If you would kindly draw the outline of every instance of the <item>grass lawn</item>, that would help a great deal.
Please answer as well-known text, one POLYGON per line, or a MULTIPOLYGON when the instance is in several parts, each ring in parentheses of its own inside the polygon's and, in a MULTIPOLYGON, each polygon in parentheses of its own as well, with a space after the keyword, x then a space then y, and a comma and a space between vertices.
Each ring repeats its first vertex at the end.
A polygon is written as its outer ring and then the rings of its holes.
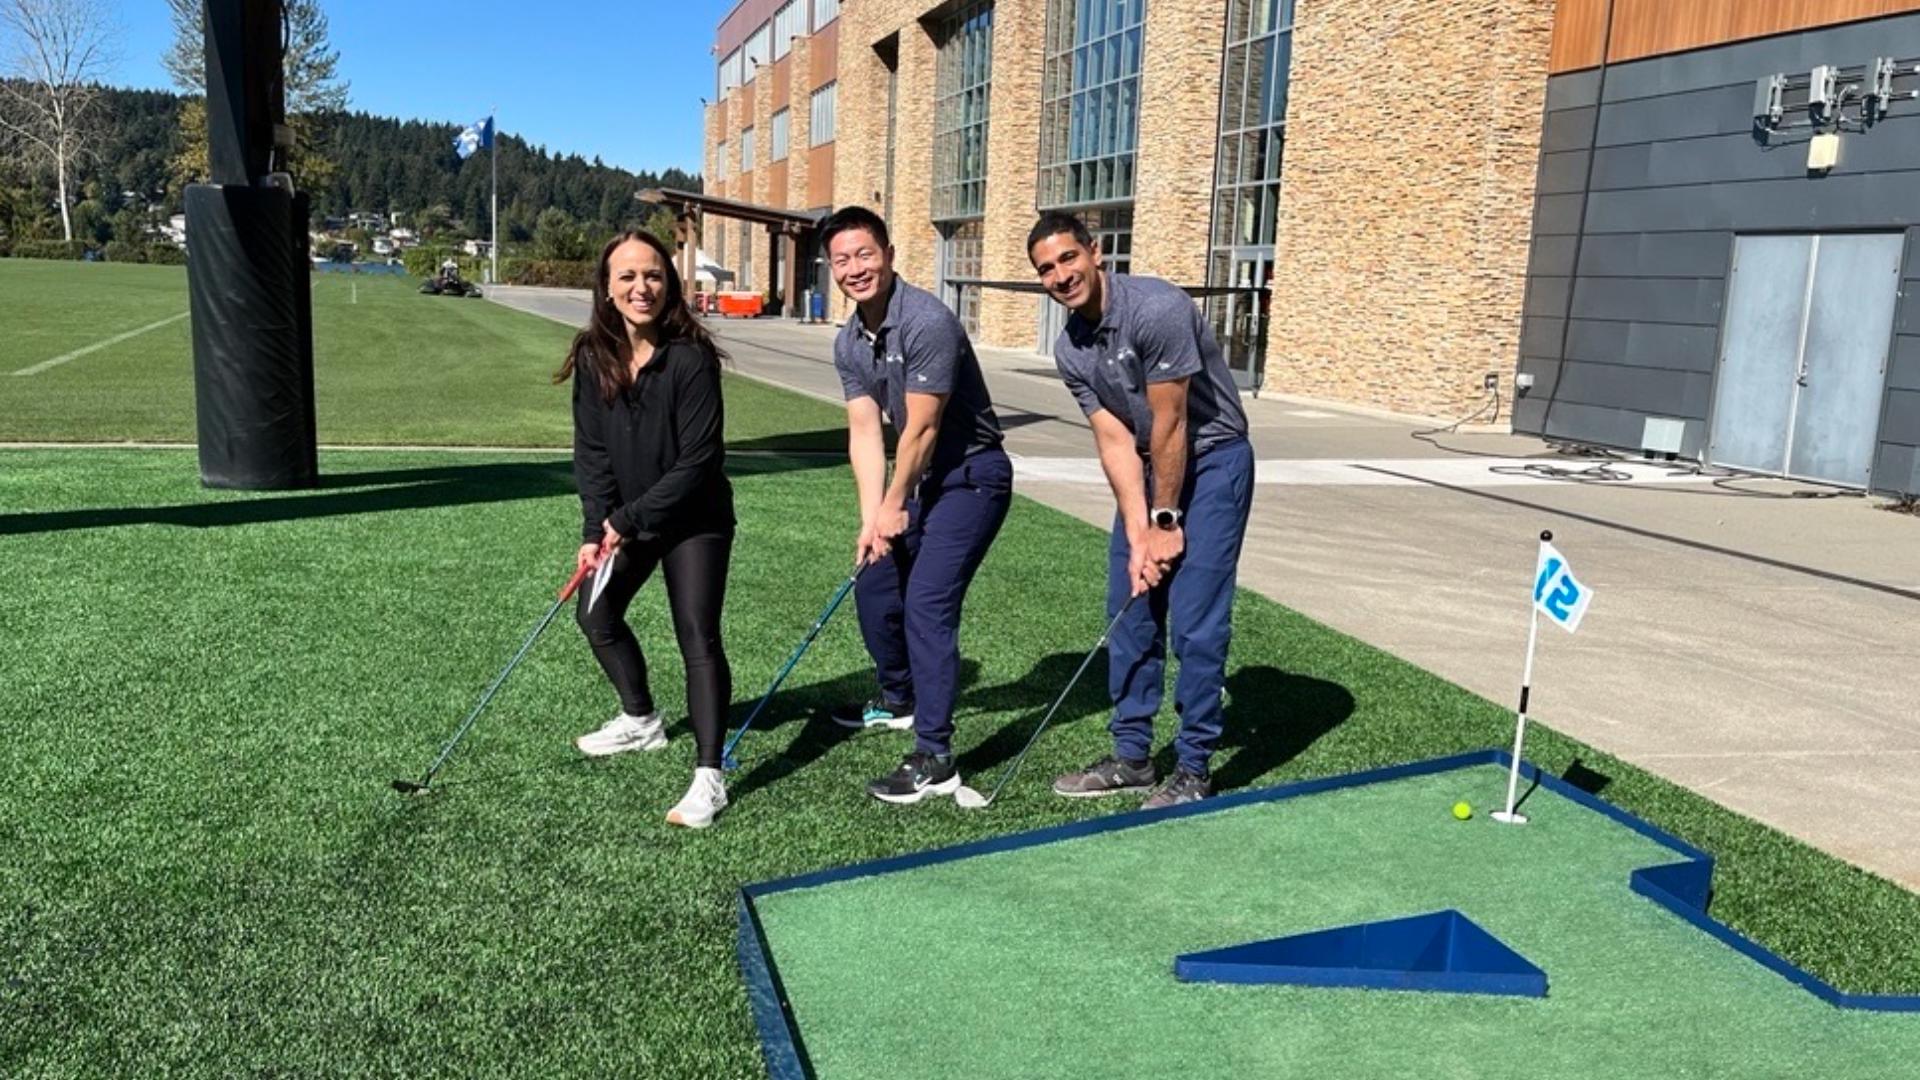
MULTIPOLYGON (((561 324, 480 300, 421 296, 411 277, 314 275, 316 423, 321 443, 565 447, 571 434, 568 390, 549 385, 573 332, 561 324)), ((181 314, 188 308, 185 268, 0 258, 0 312, 7 330, 0 370, 0 441, 192 441, 195 437, 190 320, 181 319, 38 373, 10 378, 13 372, 181 314)), ((746 379, 728 378, 729 437, 735 446, 796 449, 844 447, 844 413, 824 403, 781 393, 746 379)))

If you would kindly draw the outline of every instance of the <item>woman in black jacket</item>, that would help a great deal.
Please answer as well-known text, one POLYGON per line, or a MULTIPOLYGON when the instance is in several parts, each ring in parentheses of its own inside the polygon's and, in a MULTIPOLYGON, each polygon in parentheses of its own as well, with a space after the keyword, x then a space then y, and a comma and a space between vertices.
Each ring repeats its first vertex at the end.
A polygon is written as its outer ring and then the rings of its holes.
POLYGON ((577 620, 620 698, 621 712, 599 729, 575 740, 581 752, 595 756, 665 747, 664 723, 652 700, 642 651, 624 616, 635 594, 657 566, 661 568, 687 679, 687 708, 697 744, 697 767, 688 793, 666 816, 673 825, 707 827, 728 803, 721 770, 721 749, 731 694, 730 670, 722 646, 720 620, 735 522, 730 485, 725 475, 719 348, 686 303, 680 278, 665 247, 649 233, 628 231, 609 242, 599 260, 590 324, 578 333, 554 382, 573 381, 574 467, 584 518, 579 565, 611 557, 610 578, 597 600, 583 587, 577 620))

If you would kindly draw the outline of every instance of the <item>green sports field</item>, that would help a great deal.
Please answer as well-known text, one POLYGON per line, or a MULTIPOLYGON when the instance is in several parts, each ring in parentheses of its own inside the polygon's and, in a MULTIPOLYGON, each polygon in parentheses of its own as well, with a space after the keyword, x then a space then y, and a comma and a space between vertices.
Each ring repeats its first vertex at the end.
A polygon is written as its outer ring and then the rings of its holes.
MULTIPOLYGON (((317 425, 323 444, 560 447, 570 444, 571 418, 566 388, 548 385, 572 335, 567 327, 480 300, 420 296, 415 278, 321 273, 312 277, 317 425)), ((195 437, 190 329, 184 268, 0 259, 0 441, 192 441, 195 437), (165 324, 28 376, 11 374, 156 324, 165 324)), ((771 390, 748 379, 728 378, 729 438, 734 445, 795 449, 844 447, 843 413, 823 403, 771 390)))
MULTIPOLYGON (((578 510, 564 453, 323 451, 321 488, 276 494, 202 490, 191 449, 0 449, 0 636, 7 650, 0 692, 7 767, 0 793, 0 1076, 453 1075, 720 1077, 760 1075, 759 1046, 733 953, 735 892, 743 884, 1109 813, 1114 806, 1053 799, 1045 779, 1106 749, 1098 664, 998 805, 983 813, 874 804, 859 789, 904 752, 902 736, 843 738, 819 711, 870 689, 850 609, 830 626, 743 750, 733 807, 715 830, 688 835, 660 820, 685 785, 693 750, 683 723, 664 753, 587 763, 568 744, 615 707, 576 629, 563 618, 515 674, 431 798, 402 800, 385 783, 420 770, 550 602, 574 550, 578 510)), ((565 394, 544 384, 566 329, 483 302, 417 297, 403 284, 319 280, 319 321, 351 332, 319 346, 324 442, 561 445, 567 431, 565 394), (409 411, 387 401, 401 392, 455 407, 409 411), (353 320, 383 286, 386 317, 353 320)), ((1504 744, 1512 729, 1505 709, 1253 595, 1240 597, 1221 784, 1237 789, 1504 744)), ((1577 759, 1613 778, 1604 794, 1720 857, 1714 914, 1848 991, 1920 992, 1920 898, 1543 729, 1528 756, 1556 773, 1577 759)), ((1104 537, 1069 517, 1020 500, 969 599, 958 747, 968 777, 990 776, 1011 757, 1100 630, 1104 537)), ((741 522, 725 624, 742 718, 844 574, 852 543, 853 484, 833 457, 762 452, 733 458, 741 522)), ((4 438, 85 441, 188 438, 192 430, 187 324, 181 321, 28 377, 0 374, 4 438)), ((167 317, 178 270, 0 261, 8 372, 167 317)), ((735 377, 727 383, 730 434, 747 449, 836 444, 834 409, 735 377)), ((648 588, 635 610, 664 709, 681 715, 681 676, 658 588, 648 588)))
POLYGON ((1839 1011, 1628 890, 1633 869, 1676 861, 1673 851, 1548 790, 1533 794, 1526 828, 1451 817, 1455 800, 1498 806, 1506 770, 1482 767, 1291 798, 765 896, 754 903, 810 1063, 820 1076, 887 1076, 897 1062, 934 1060, 954 1073, 1005 1078, 1080 1076, 1427 1078, 1462 1080, 1515 1075, 1613 1080, 1653 1077, 1907 1078, 1920 1051, 1920 1016, 1839 1011), (1172 973, 1176 955, 1337 926, 1457 909, 1548 973, 1546 999, 1349 989, 1180 983, 1172 973))

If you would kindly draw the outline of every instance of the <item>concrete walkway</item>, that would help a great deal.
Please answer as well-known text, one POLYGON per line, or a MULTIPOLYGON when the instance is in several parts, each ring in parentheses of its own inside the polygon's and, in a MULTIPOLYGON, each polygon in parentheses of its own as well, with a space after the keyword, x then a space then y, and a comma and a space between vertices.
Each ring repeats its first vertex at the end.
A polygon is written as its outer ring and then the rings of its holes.
MULTIPOLYGON (((1261 474, 1240 580, 1251 589, 1504 704, 1516 695, 1525 640, 1528 590, 1539 530, 1548 528, 1598 597, 1578 636, 1542 629, 1532 713, 1547 724, 1908 887, 1920 888, 1920 689, 1920 519, 1884 512, 1873 501, 1770 480, 1717 484, 1646 465, 1620 471, 1624 479, 1553 479, 1541 472, 1591 468, 1522 437, 1480 434, 1415 440, 1410 422, 1325 405, 1250 399, 1248 407, 1261 474)), ((982 365, 1020 467, 1018 491, 1106 528, 1113 512, 1083 419, 1043 357, 983 349, 982 365)), ((764 320, 715 323, 740 373, 838 402, 830 360, 831 328, 764 320)), ((494 299, 577 325, 585 319, 585 297, 551 290, 498 289, 494 299)))

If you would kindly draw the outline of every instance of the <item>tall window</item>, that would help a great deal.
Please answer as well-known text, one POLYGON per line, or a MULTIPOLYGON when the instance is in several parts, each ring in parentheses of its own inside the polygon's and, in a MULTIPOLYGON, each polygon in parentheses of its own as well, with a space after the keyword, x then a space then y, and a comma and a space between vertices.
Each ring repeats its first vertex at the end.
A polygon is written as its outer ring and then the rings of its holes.
POLYGON ((776 12, 773 21, 772 57, 777 60, 785 56, 790 52, 792 38, 807 34, 806 20, 807 12, 804 0, 790 0, 776 12))
POLYGON ((742 173, 750 171, 755 167, 755 128, 747 127, 741 133, 741 160, 740 169, 742 173))
POLYGON ((837 82, 831 82, 812 92, 811 99, 810 145, 816 147, 834 141, 837 91, 837 82))
POLYGON ((838 16, 840 7, 840 0, 811 0, 812 8, 812 27, 817 31, 838 16))
POLYGON ((1138 126, 1138 99, 1145 0, 1049 0, 1042 87, 1041 150, 1038 202, 1044 209, 1130 202, 1133 196, 1138 126))
POLYGON ((740 50, 736 48, 721 61, 718 68, 719 75, 718 92, 723 98, 725 94, 741 84, 742 80, 742 55, 740 50))
POLYGON ((976 217, 968 221, 942 226, 939 246, 941 291, 943 298, 955 311, 970 336, 979 332, 980 287, 976 284, 955 284, 967 280, 978 281, 983 274, 984 232, 983 219, 976 217))
POLYGON ((772 114, 770 120, 770 133, 769 162, 775 162, 783 160, 788 156, 789 146, 790 109, 783 109, 772 114))
POLYGON ((770 63, 771 24, 763 24, 749 36, 744 46, 744 81, 751 82, 755 76, 755 65, 770 63))
MULTIPOLYGON (((1208 279, 1210 285, 1249 288, 1267 286, 1271 275, 1281 183, 1286 108, 1295 0, 1229 0, 1227 35, 1219 125, 1220 139, 1215 187, 1208 279)), ((1227 346, 1229 364, 1249 382, 1259 359, 1253 355, 1255 302, 1250 296, 1230 295, 1211 298, 1207 305, 1218 336, 1227 346)))
POLYGON ((990 89, 993 6, 986 0, 979 0, 946 17, 936 29, 937 52, 933 171, 932 216, 937 222, 983 215, 990 89))

